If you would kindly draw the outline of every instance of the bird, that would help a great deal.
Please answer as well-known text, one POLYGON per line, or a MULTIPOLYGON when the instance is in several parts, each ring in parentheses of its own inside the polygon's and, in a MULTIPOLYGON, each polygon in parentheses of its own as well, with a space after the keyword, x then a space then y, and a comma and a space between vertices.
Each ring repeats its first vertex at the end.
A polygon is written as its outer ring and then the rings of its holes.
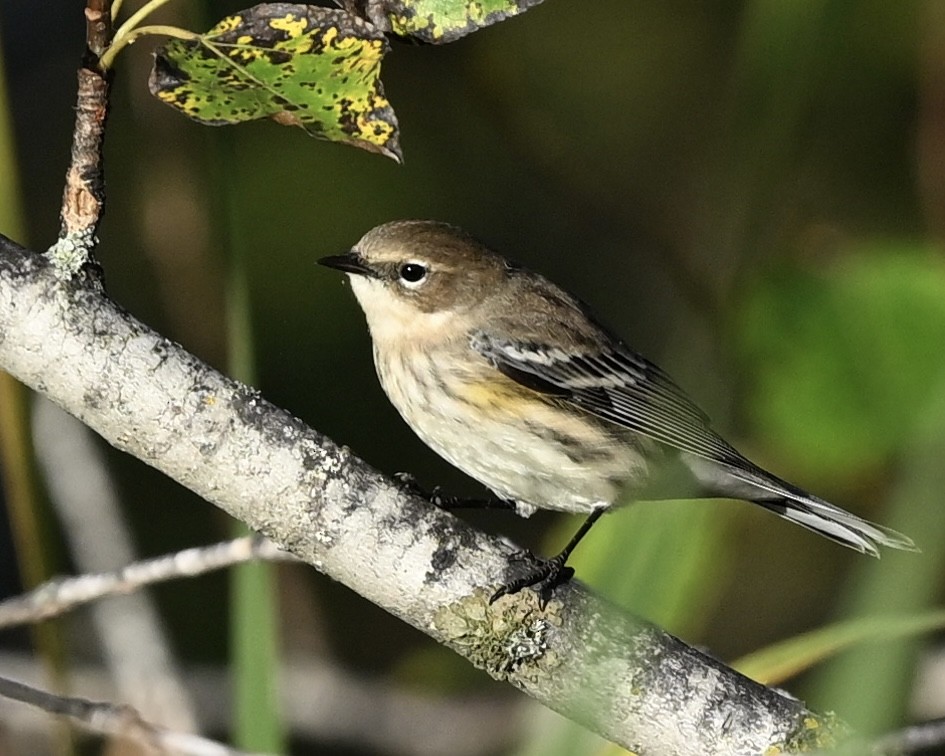
MULTIPOLYGON (((574 575, 566 563, 575 547, 604 512, 662 486, 659 498, 728 498, 748 501, 844 546, 878 558, 880 547, 917 551, 912 539, 887 527, 867 521, 780 478, 750 461, 712 428, 708 417, 665 371, 635 351, 599 321, 587 305, 545 277, 497 253, 458 227, 437 221, 407 220, 386 223, 370 230, 347 253, 321 258, 319 264, 345 272, 370 329, 376 372, 384 392, 411 429, 440 456, 483 485, 519 514, 527 517, 539 508, 588 515, 565 549, 549 560, 534 558, 525 573, 499 587, 490 600, 533 586, 544 604, 553 589, 574 575)), ((438 496, 436 502, 445 506, 459 501, 438 496)))

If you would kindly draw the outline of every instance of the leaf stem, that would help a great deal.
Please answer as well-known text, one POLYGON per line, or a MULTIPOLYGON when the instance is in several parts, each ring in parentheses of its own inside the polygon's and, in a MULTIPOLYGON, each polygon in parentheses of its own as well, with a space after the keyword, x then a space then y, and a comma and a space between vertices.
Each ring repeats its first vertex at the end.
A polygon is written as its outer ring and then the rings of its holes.
MULTIPOLYGON (((109 49, 103 54, 100 60, 100 66, 105 70, 109 69, 118 53, 125 47, 133 43, 140 37, 146 35, 164 35, 187 40, 195 40, 199 38, 198 34, 178 27, 167 25, 152 25, 139 27, 125 32, 119 36, 124 26, 123 25, 109 49)), ((168 0, 152 0, 152 2, 165 2, 168 0)))
MULTIPOLYGON (((103 70, 107 70, 120 50, 139 36, 141 30, 136 28, 145 18, 168 2, 170 0, 149 0, 134 13, 115 31, 112 44, 108 50, 101 57, 100 64, 103 70)), ((114 18, 120 8, 122 0, 113 0, 112 13, 114 18)), ((154 27, 141 27, 145 29, 154 27)))

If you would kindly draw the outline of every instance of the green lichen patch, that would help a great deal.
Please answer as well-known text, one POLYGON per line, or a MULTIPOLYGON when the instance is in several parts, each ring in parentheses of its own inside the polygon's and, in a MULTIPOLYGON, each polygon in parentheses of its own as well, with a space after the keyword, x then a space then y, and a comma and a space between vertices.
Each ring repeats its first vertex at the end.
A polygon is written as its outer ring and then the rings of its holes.
POLYGON ((195 120, 212 125, 231 124, 269 117, 281 124, 300 126, 312 136, 354 145, 401 161, 397 121, 379 80, 381 60, 390 47, 380 29, 344 11, 290 3, 260 4, 223 19, 206 33, 193 40, 174 39, 158 50, 149 81, 150 90, 158 99, 195 120))
POLYGON ((480 29, 524 12, 543 0, 343 0, 342 4, 352 12, 361 14, 379 28, 403 36, 413 37, 429 43, 437 44, 448 43, 480 29))
POLYGON ((475 665, 485 670, 496 679, 505 679, 512 675, 527 677, 554 669, 558 663, 556 654, 547 643, 548 631, 557 623, 555 602, 550 603, 543 612, 539 607, 537 598, 532 591, 524 591, 514 596, 506 596, 490 605, 488 592, 482 590, 462 600, 441 608, 434 617, 434 626, 442 634, 444 642, 454 647, 475 665))

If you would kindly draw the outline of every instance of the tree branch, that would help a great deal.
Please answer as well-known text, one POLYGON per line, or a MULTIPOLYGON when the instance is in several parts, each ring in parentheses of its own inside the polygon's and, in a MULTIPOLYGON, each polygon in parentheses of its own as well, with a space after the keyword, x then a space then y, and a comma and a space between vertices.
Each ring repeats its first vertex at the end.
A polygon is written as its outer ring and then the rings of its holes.
POLYGON ((47 253, 63 276, 72 276, 93 259, 92 254, 97 241, 96 233, 104 207, 105 196, 102 151, 109 100, 111 73, 99 67, 99 60, 110 44, 112 35, 111 0, 88 0, 85 10, 86 22, 86 51, 82 66, 78 71, 77 105, 70 164, 67 171, 61 211, 61 226, 58 240, 47 253))
POLYGON ((776 746, 784 753, 832 745, 840 729, 831 718, 813 714, 800 701, 751 681, 648 623, 627 615, 574 581, 560 588, 544 612, 528 590, 489 605, 488 596, 505 580, 512 547, 411 495, 352 454, 261 397, 256 391, 229 379, 130 316, 95 287, 57 276, 49 262, 0 237, 0 367, 67 409, 117 447, 147 462, 310 564, 456 651, 497 679, 503 679, 552 708, 629 749, 654 754, 758 754, 776 746))
POLYGON ((0 601, 0 629, 27 623, 33 623, 59 616, 80 606, 111 596, 131 594, 150 584, 185 577, 191 577, 254 560, 291 561, 295 557, 281 550, 272 542, 258 536, 246 536, 206 546, 190 548, 167 555, 132 563, 113 571, 52 579, 23 594, 0 601))
MULTIPOLYGON (((354 751, 391 756, 485 756, 509 752, 520 739, 522 720, 531 717, 533 702, 486 693, 426 694, 417 691, 411 683, 400 684, 385 677, 359 674, 324 657, 290 653, 279 670, 279 696, 294 740, 344 744, 354 751)), ((226 666, 200 664, 182 667, 183 678, 196 704, 201 730, 215 734, 233 730, 232 678, 226 666)), ((0 720, 3 724, 3 754, 55 753, 47 716, 12 704, 0 694, 0 720)), ((78 662, 70 667, 70 688, 81 691, 86 698, 114 701, 121 697, 110 674, 93 664, 78 662)), ((35 688, 47 683, 41 664, 24 654, 0 653, 0 668, 5 676, 35 688)), ((150 721, 157 719, 147 711, 150 721)))
POLYGON ((131 707, 54 694, 0 676, 0 696, 30 704, 50 713, 69 717, 90 732, 116 737, 125 738, 161 753, 173 753, 185 756, 238 756, 244 753, 199 736, 173 731, 148 722, 131 707))

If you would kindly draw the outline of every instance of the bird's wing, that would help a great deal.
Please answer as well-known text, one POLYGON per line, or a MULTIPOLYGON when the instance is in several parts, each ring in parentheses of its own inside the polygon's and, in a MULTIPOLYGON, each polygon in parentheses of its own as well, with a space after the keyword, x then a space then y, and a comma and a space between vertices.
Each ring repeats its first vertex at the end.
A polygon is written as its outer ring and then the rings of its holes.
POLYGON ((570 353, 562 349, 500 338, 483 331, 470 334, 470 345, 504 375, 529 388, 564 401, 606 420, 672 447, 708 459, 741 466, 745 459, 710 428, 708 417, 659 367, 633 352, 620 342, 612 341, 598 353, 570 353))
POLYGON ((606 339, 604 349, 592 353, 576 348, 571 352, 524 341, 509 341, 480 331, 470 335, 470 345, 503 374, 525 386, 679 450, 709 461, 709 465, 694 465, 692 460, 683 460, 710 494, 751 500, 790 520, 856 550, 878 556, 877 544, 907 550, 917 550, 910 538, 890 529, 865 521, 772 475, 747 460, 711 429, 707 417, 659 367, 639 356, 614 338, 606 339))

